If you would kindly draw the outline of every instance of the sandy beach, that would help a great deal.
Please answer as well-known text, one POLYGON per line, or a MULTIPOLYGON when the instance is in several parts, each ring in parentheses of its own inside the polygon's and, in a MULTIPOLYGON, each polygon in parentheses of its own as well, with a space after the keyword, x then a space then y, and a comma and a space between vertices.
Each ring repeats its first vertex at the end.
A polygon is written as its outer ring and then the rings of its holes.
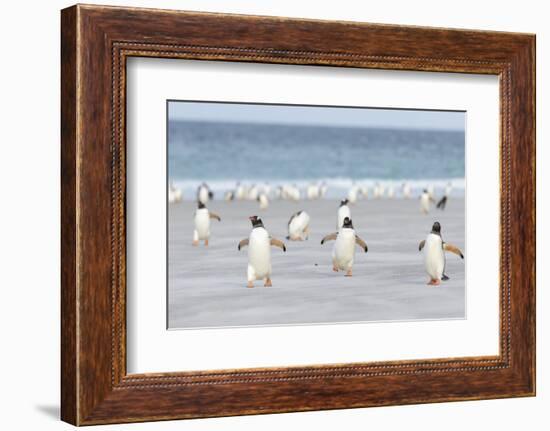
POLYGON ((423 256, 418 250, 418 244, 429 232, 434 221, 441 222, 443 239, 460 247, 466 256, 464 198, 454 197, 449 200, 445 211, 432 210, 427 216, 420 213, 418 199, 402 200, 361 200, 351 207, 353 223, 357 233, 368 243, 368 254, 357 248, 352 278, 332 271, 331 258, 332 242, 320 245, 321 237, 335 231, 338 200, 272 201, 267 210, 260 210, 254 201, 213 201, 208 204, 210 210, 221 216, 221 222, 212 221, 210 246, 192 247, 194 202, 187 201, 169 205, 168 323, 170 329, 184 328, 380 321, 446 319, 465 318, 465 262, 455 255, 447 254, 447 272, 451 279, 438 287, 426 286, 428 278, 424 271, 423 256), (237 250, 238 242, 250 234, 250 215, 260 216, 271 235, 285 241, 288 252, 272 247, 272 287, 263 287, 262 281, 257 281, 253 289, 246 288, 247 249, 237 250), (305 210, 311 215, 311 233, 308 241, 297 242, 285 240, 289 215, 299 210, 305 210))

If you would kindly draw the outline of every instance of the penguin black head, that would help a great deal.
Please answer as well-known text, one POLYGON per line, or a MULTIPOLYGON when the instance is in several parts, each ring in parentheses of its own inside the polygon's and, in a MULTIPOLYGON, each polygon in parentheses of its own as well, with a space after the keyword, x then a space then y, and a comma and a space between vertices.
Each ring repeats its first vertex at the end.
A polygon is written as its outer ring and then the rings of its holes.
POLYGON ((431 233, 439 235, 441 234, 441 227, 440 223, 436 221, 434 224, 433 224, 431 233))
POLYGON ((423 193, 428 193, 427 189, 423 189, 423 193))
POLYGON ((352 228, 353 230, 353 226, 352 221, 349 217, 345 217, 343 223, 342 227, 345 228, 352 228))
POLYGON ((197 202, 198 206, 198 209, 202 209, 207 207, 200 201, 197 202))
POLYGON ((349 200, 348 202, 348 199, 345 199, 341 201, 340 206, 344 206, 348 204, 349 200))
POLYGON ((253 228, 259 227, 263 227, 263 223, 261 219, 256 216, 252 216, 248 218, 250 219, 248 220, 252 220, 251 221, 253 228))

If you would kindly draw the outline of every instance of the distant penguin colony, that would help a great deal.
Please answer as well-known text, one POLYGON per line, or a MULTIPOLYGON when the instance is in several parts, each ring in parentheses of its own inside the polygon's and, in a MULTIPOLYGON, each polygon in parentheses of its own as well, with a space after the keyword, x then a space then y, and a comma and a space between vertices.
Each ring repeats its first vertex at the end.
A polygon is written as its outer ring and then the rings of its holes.
POLYGON ((265 228, 261 219, 256 216, 251 216, 250 220, 252 224, 252 230, 248 239, 241 240, 238 245, 239 252, 243 247, 248 246, 247 288, 254 288, 254 281, 259 280, 264 280, 264 287, 272 287, 271 274, 272 269, 271 264, 271 246, 275 246, 280 248, 286 253, 286 245, 281 241, 271 237, 265 228))
MULTIPOLYGON (((329 241, 334 241, 331 255, 333 272, 344 272, 346 277, 351 277, 355 260, 356 247, 360 247, 366 254, 368 250, 366 242, 358 236, 353 225, 350 204, 368 196, 368 187, 364 184, 353 183, 346 196, 338 205, 336 217, 336 231, 322 238, 321 245, 329 241)), ((252 288, 257 280, 262 280, 267 288, 272 285, 271 247, 275 246, 286 252, 285 242, 271 236, 264 226, 262 219, 257 216, 251 216, 252 229, 248 237, 240 241, 237 247, 239 251, 244 247, 248 247, 247 287, 252 288)), ((457 247, 442 240, 441 224, 436 221, 426 238, 419 243, 418 250, 423 252, 424 268, 429 278, 428 285, 436 286, 449 279, 446 270, 446 252, 451 252, 464 259, 462 251, 457 247)), ((226 201, 250 200, 257 202, 260 210, 268 210, 271 199, 281 199, 298 202, 302 196, 299 188, 295 184, 271 185, 267 183, 246 185, 238 182, 234 189, 226 191, 222 198, 226 201)), ((197 187, 196 198, 197 205, 193 219, 194 223, 192 245, 197 247, 202 240, 205 246, 209 245, 211 234, 211 219, 221 221, 220 217, 207 209, 207 204, 215 195, 204 181, 197 187)), ((292 214, 286 226, 288 241, 304 241, 309 239, 311 220, 310 214, 302 209, 292 214)), ((396 187, 389 181, 384 184, 376 183, 373 188, 373 196, 378 199, 384 197, 385 192, 388 199, 395 197, 396 189, 405 200, 411 197, 411 186, 407 181, 396 187)), ((419 196, 420 209, 423 214, 429 214, 432 204, 436 204, 433 185, 428 185, 419 196)), ((327 185, 321 182, 312 183, 305 187, 303 198, 309 200, 321 199, 326 195, 327 185)), ((168 200, 170 204, 182 201, 183 192, 170 181, 168 187, 168 200)), ((444 193, 435 206, 438 210, 444 210, 448 202, 452 189, 450 181, 444 188, 444 193)))
POLYGON ((443 279, 443 281, 450 279, 445 273, 446 258, 445 257, 445 251, 451 252, 459 256, 464 259, 463 253, 454 245, 444 242, 441 235, 441 226, 439 222, 435 222, 432 227, 431 231, 428 235, 426 239, 421 241, 419 245, 419 251, 424 250, 424 260, 426 272, 430 278, 428 285, 439 285, 443 279))
POLYGON ((192 241, 193 246, 199 246, 199 240, 204 240, 204 245, 207 246, 209 245, 210 230, 210 219, 215 219, 221 222, 221 219, 217 214, 211 213, 201 201, 198 201, 198 207, 195 213, 194 218, 194 222, 193 243, 192 241))

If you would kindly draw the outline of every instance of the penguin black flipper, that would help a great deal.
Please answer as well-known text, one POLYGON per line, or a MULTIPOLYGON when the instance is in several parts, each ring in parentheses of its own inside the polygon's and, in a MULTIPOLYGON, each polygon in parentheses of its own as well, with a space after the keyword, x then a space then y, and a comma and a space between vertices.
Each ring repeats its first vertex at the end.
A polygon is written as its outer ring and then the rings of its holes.
POLYGON ((286 252, 286 248, 285 244, 281 241, 277 239, 273 238, 271 238, 270 241, 270 245, 275 246, 280 248, 285 252, 286 252))
POLYGON ((426 240, 422 240, 419 244, 419 249, 417 250, 421 251, 425 245, 426 240))
POLYGON ((359 245, 365 252, 366 253, 368 252, 368 248, 367 245, 364 240, 363 240, 358 236, 356 234, 355 240, 357 245, 359 245))
POLYGON ((437 204, 436 207, 441 210, 444 210, 446 205, 447 200, 447 196, 443 196, 437 204))
POLYGON ((333 233, 332 233, 324 237, 321 241, 321 245, 325 244, 323 243, 330 240, 336 240, 337 234, 337 232, 333 233))
POLYGON ((441 278, 442 281, 446 281, 450 279, 450 277, 449 277, 445 274, 443 274, 441 278))
POLYGON ((216 214, 211 212, 210 211, 209 216, 211 219, 215 219, 219 221, 221 221, 221 218, 216 214))
POLYGON ((445 251, 448 251, 453 253, 459 256, 463 259, 464 259, 464 255, 463 254, 459 248, 451 244, 447 243, 443 243, 443 247, 445 251))
POLYGON ((240 241, 238 245, 238 250, 240 251, 241 248, 249 245, 249 239, 244 239, 240 241))

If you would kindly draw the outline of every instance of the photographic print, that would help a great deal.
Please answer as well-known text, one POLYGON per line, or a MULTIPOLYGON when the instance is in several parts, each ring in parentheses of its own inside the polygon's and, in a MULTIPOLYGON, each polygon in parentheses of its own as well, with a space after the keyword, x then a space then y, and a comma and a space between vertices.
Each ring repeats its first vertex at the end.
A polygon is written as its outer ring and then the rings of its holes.
POLYGON ((447 319, 466 318, 465 256, 466 252, 465 221, 465 111, 446 111, 351 107, 239 103, 168 100, 167 105, 167 143, 168 329, 175 329, 447 319))

